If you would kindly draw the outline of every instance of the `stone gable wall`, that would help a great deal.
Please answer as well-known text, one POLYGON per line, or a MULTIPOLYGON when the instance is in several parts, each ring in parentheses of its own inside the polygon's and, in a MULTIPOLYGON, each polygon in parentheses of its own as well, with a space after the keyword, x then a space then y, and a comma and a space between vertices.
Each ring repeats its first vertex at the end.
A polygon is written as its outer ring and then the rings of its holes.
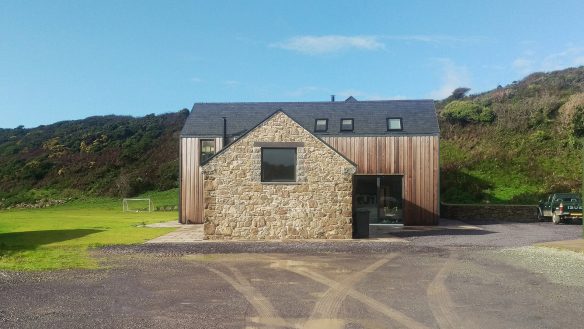
POLYGON ((356 170, 355 166, 338 154, 283 113, 279 112, 203 166, 205 207, 204 214, 204 230, 206 239, 309 239, 313 238, 326 239, 347 239, 352 237, 352 176, 356 170), (297 183, 261 183, 261 147, 254 146, 254 142, 303 142, 304 146, 297 148, 297 183))

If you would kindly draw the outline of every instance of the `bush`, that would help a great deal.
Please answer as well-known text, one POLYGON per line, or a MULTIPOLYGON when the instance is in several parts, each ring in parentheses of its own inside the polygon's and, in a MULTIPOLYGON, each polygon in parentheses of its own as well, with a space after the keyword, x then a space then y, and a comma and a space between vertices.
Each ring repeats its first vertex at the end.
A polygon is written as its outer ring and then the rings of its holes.
POLYGON ((495 115, 491 109, 476 103, 467 101, 453 101, 446 105, 441 113, 441 117, 453 123, 490 123, 494 121, 495 115))
POLYGON ((579 138, 584 137, 584 105, 579 105, 581 106, 576 107, 574 113, 572 121, 572 131, 574 135, 574 136, 579 138))

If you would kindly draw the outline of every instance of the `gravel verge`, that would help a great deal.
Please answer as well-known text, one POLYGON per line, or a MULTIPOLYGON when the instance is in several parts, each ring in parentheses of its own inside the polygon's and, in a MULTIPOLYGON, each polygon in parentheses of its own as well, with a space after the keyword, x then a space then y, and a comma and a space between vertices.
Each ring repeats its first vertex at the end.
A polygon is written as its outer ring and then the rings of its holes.
POLYGON ((573 286, 584 287, 584 254, 575 252, 542 247, 530 246, 526 247, 501 249, 496 253, 496 257, 511 265, 524 268, 534 273, 542 274, 548 281, 559 284, 573 286))
POLYGON ((429 252, 439 250, 429 246, 415 246, 407 243, 399 242, 385 242, 361 240, 352 240, 350 241, 270 241, 244 241, 201 242, 185 244, 153 244, 114 246, 102 247, 98 249, 101 253, 108 254, 126 254, 141 253, 171 256, 175 255, 179 256, 187 254, 217 254, 240 253, 288 253, 292 254, 305 253, 317 254, 326 253, 346 253, 357 254, 386 253, 400 250, 423 251, 429 252))

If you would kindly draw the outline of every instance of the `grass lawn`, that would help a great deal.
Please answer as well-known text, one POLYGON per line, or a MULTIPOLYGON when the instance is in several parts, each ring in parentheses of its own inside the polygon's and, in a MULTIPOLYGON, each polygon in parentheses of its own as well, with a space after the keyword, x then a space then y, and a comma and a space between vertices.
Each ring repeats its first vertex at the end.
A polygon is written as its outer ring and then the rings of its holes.
MULTIPOLYGON (((91 269, 99 267, 96 260, 92 259, 87 250, 91 247, 120 244, 137 244, 170 232, 173 228, 151 228, 139 227, 144 224, 174 220, 178 218, 178 212, 122 213, 121 200, 108 198, 91 198, 71 202, 64 205, 41 209, 11 210, 0 211, 0 270, 45 270, 79 268, 91 269)), ((151 197, 154 204, 177 204, 177 190, 171 190, 166 192, 150 193, 144 197, 151 197)))

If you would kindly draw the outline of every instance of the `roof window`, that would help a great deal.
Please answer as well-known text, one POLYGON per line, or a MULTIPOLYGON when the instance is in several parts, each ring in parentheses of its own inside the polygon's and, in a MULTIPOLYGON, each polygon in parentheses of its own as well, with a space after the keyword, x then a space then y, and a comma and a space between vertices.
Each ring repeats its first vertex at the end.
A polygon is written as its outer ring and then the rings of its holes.
POLYGON ((403 129, 402 124, 402 118, 387 118, 387 130, 390 131, 400 131, 403 129))
POLYGON ((340 130, 343 131, 353 131, 354 129, 354 120, 351 118, 344 118, 346 119, 341 119, 341 125, 340 130))
POLYGON ((314 131, 317 132, 326 132, 328 129, 328 119, 317 119, 315 120, 315 124, 314 131))

